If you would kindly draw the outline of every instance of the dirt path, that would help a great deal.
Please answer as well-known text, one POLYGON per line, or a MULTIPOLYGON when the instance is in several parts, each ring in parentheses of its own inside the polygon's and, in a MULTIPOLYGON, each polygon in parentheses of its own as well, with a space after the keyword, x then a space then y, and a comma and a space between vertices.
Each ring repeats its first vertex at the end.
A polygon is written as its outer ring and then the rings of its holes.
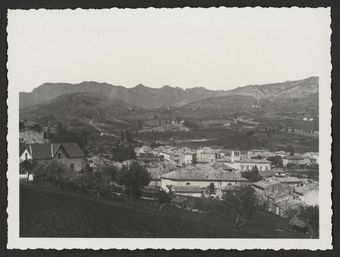
POLYGON ((98 127, 93 121, 94 120, 90 120, 89 123, 89 125, 98 131, 101 135, 106 136, 116 137, 117 138, 118 136, 116 134, 107 132, 98 127))

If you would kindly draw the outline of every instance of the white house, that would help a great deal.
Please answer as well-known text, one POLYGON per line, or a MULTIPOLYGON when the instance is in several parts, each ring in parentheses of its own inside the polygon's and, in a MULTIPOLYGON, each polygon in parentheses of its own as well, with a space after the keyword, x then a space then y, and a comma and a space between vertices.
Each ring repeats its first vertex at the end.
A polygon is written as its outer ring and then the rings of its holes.
POLYGON ((190 151, 186 151, 185 153, 184 151, 183 158, 183 162, 182 160, 183 164, 189 165, 187 164, 192 164, 196 163, 197 159, 197 154, 194 152, 190 151))
POLYGON ((233 161, 242 159, 242 155, 241 151, 236 150, 222 149, 221 148, 220 155, 222 159, 227 159, 233 161))
POLYGON ((45 143, 49 140, 47 140, 45 139, 43 131, 39 131, 27 128, 26 128, 19 130, 19 137, 20 143, 29 144, 33 144, 40 143, 38 144, 45 143))
MULTIPOLYGON (((248 183, 248 180, 239 176, 239 175, 232 172, 221 169, 217 169, 213 166, 209 164, 196 164, 198 165, 193 165, 182 168, 163 175, 161 177, 161 188, 166 191, 168 191, 168 187, 179 188, 183 191, 186 186, 189 192, 194 187, 195 188, 199 187, 205 190, 212 182, 216 188, 227 189, 227 188, 236 184, 248 183)), ((194 191, 197 193, 197 190, 194 191)))
POLYGON ((208 163, 213 162, 216 160, 221 158, 220 151, 221 150, 215 149, 207 148, 197 149, 197 162, 200 163, 208 163))
POLYGON ((309 159, 299 156, 284 156, 286 157, 282 157, 282 162, 285 167, 289 164, 302 165, 306 165, 309 161, 309 159))
POLYGON ((247 152, 247 156, 250 160, 253 157, 259 156, 266 157, 270 155, 270 152, 268 150, 260 149, 254 149, 247 152))
POLYGON ((272 166, 270 161, 262 159, 240 159, 242 160, 237 160, 233 161, 225 162, 227 165, 239 171, 251 171, 254 169, 255 165, 259 171, 270 170, 271 170, 272 166))
POLYGON ((172 153, 171 153, 167 151, 161 151, 159 155, 163 157, 165 161, 166 160, 168 161, 172 160, 172 153))
POLYGON ((24 145, 20 152, 19 159, 20 163, 25 160, 34 161, 49 161, 54 160, 62 163, 69 167, 74 171, 80 171, 85 169, 86 162, 84 153, 77 143, 55 143, 51 144, 50 143, 46 144, 32 144, 24 145))

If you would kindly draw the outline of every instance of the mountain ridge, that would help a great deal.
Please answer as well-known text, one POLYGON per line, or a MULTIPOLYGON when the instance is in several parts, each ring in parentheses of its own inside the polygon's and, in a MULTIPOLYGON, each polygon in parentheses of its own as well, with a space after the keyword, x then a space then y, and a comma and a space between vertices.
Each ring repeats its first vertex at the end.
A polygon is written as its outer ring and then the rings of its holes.
POLYGON ((201 87, 183 89, 183 88, 166 85, 160 88, 154 88, 148 87, 142 84, 139 84, 132 88, 126 88, 123 86, 97 82, 93 81, 84 81, 78 84, 62 83, 45 83, 35 88, 30 92, 19 92, 20 108, 30 108, 36 105, 45 104, 58 97, 65 94, 76 93, 89 93, 104 100, 113 101, 116 99, 120 99, 128 104, 132 104, 144 108, 158 108, 170 106, 183 106, 209 98, 238 95, 239 96, 250 96, 259 99, 267 99, 271 101, 280 98, 290 98, 307 97, 318 92, 318 87, 319 81, 318 77, 310 77, 306 79, 259 85, 250 85, 233 89, 228 91, 222 90, 212 90, 201 87))

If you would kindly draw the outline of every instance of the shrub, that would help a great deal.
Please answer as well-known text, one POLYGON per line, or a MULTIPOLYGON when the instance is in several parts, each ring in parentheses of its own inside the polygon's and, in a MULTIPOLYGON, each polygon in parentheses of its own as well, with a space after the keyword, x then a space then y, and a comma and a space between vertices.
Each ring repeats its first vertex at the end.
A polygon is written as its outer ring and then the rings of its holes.
POLYGON ((234 227, 239 231, 247 222, 247 220, 251 218, 255 212, 257 208, 257 201, 254 189, 250 186, 242 186, 239 190, 235 191, 229 191, 225 194, 224 199, 225 204, 228 211, 232 213, 235 218, 235 222, 234 227))
POLYGON ((132 198, 138 198, 141 194, 141 190, 143 187, 148 185, 150 181, 150 176, 146 169, 138 164, 134 162, 131 165, 127 166, 123 166, 123 167, 120 172, 118 183, 124 185, 126 188, 126 194, 132 198))
POLYGON ((109 197, 111 192, 110 189, 110 181, 108 177, 104 176, 100 173, 96 172, 96 173, 85 172, 85 173, 79 175, 73 178, 72 179, 68 184, 69 189, 70 189, 77 192, 89 194, 91 193, 95 193, 98 197, 109 197))
POLYGON ((162 190, 158 191, 157 196, 157 200, 160 205, 159 211, 161 211, 164 206, 170 203, 171 199, 171 194, 172 194, 170 190, 168 194, 166 191, 165 191, 161 189, 162 190))
POLYGON ((262 179, 262 177, 259 173, 257 166, 254 166, 253 170, 251 171, 240 172, 242 177, 247 179, 253 182, 256 182, 262 179))
POLYGON ((271 161, 273 166, 277 168, 283 168, 282 157, 278 155, 274 156, 271 156, 266 159, 269 161, 271 161))
POLYGON ((34 182, 38 184, 48 184, 60 187, 63 187, 65 184, 70 171, 67 166, 59 162, 55 161, 46 161, 42 162, 38 162, 33 166, 32 171, 32 172, 34 176, 34 182))

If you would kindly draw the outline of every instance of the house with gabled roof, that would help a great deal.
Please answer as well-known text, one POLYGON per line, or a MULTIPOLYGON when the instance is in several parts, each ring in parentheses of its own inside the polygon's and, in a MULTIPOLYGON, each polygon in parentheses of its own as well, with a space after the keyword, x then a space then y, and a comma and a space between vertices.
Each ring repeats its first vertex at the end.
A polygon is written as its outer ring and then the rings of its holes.
POLYGON ((201 193, 201 191, 197 192, 197 188, 206 189, 209 185, 214 184, 215 189, 219 188, 223 190, 227 190, 229 186, 230 187, 237 184, 248 184, 248 180, 242 177, 238 174, 215 166, 210 164, 199 164, 195 165, 192 165, 180 168, 166 174, 160 175, 161 183, 161 188, 167 192, 169 186, 174 187, 174 189, 179 188, 183 191, 185 187, 191 192, 195 188, 195 195, 201 193))
POLYGON ((86 161, 85 159, 86 155, 77 143, 46 143, 44 144, 27 144, 22 146, 20 153, 19 159, 20 163, 26 160, 35 162, 56 160, 64 164, 74 171, 80 171, 85 169, 86 161))
POLYGON ((310 158, 306 157, 308 158, 296 155, 290 156, 291 155, 283 157, 282 158, 282 163, 285 167, 289 164, 300 165, 304 165, 308 163, 309 159, 310 158))
POLYGON ((263 159, 240 159, 242 160, 226 161, 225 162, 226 164, 235 169, 239 171, 251 171, 255 168, 253 167, 257 167, 258 171, 269 170, 271 170, 272 169, 270 161, 263 159))

